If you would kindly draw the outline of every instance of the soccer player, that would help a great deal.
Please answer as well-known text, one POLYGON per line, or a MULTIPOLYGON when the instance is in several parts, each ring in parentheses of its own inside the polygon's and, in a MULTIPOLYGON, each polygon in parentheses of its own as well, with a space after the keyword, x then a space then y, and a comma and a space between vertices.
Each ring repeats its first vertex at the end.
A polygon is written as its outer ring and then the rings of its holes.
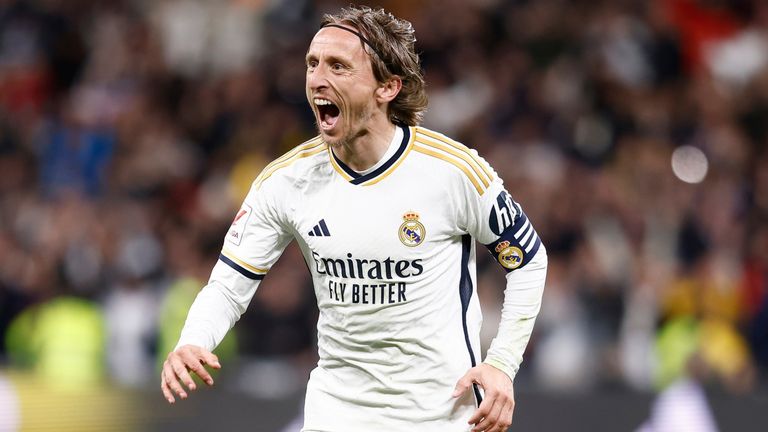
POLYGON ((307 383, 304 431, 503 431, 511 424, 514 405, 513 383, 540 307, 547 264, 546 251, 528 218, 503 187, 501 179, 476 152, 439 133, 418 126, 427 102, 412 25, 380 9, 353 7, 334 15, 326 15, 306 54, 306 92, 320 134, 269 164, 256 178, 225 239, 223 249, 209 281, 193 303, 176 349, 168 355, 162 371, 161 388, 169 403, 195 389, 190 373, 198 374, 209 386, 213 381, 204 366, 221 367, 211 351, 244 312, 257 287, 289 242, 296 239, 313 278, 320 315, 317 323, 319 360, 307 383), (482 363, 479 357, 480 306, 475 290, 475 240, 486 245, 508 275, 499 331, 482 363))

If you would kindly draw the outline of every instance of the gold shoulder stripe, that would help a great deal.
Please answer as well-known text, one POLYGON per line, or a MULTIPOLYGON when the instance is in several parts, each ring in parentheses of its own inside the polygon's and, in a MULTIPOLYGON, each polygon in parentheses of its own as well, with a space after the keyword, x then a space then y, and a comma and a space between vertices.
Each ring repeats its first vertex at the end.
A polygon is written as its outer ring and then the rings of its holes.
POLYGON ((409 141, 405 150, 398 160, 392 165, 384 172, 376 177, 366 182, 362 183, 362 185, 369 186, 377 183, 382 180, 388 176, 404 161, 411 150, 413 149, 415 140, 415 135, 412 127, 410 133, 410 137, 409 141))
POLYGON ((253 272, 258 274, 262 274, 262 275, 267 273, 269 269, 261 268, 253 266, 240 259, 231 252, 226 249, 222 249, 221 253, 239 265, 253 272))
POLYGON ((258 181, 260 177, 274 166, 294 156, 298 153, 305 150, 312 148, 318 145, 323 143, 323 142, 320 136, 318 136, 301 144, 295 147, 281 156, 269 163, 265 167, 255 181, 258 181))
POLYGON ((446 136, 422 127, 418 127, 418 132, 431 138, 449 145, 467 154, 485 174, 489 181, 493 181, 494 176, 491 169, 488 166, 486 162, 482 160, 479 156, 466 146, 446 136))
POLYGON ((315 155, 325 150, 325 143, 322 142, 312 147, 307 148, 296 153, 289 158, 283 160, 279 163, 269 165, 257 178, 254 183, 255 187, 258 187, 273 174, 280 169, 290 165, 297 160, 315 155))
POLYGON ((486 185, 493 180, 493 175, 484 162, 478 157, 467 147, 443 135, 438 134, 434 132, 420 127, 419 132, 423 141, 427 141, 436 145, 440 145, 454 149, 451 153, 464 160, 477 172, 478 176, 486 185))
POLYGON ((276 159, 266 166, 265 170, 276 164, 277 164, 293 156, 297 153, 304 150, 311 148, 323 142, 320 136, 318 136, 297 146, 292 149, 276 159))
POLYGON ((452 158, 448 157, 443 154, 438 152, 427 146, 423 146, 421 142, 417 140, 413 148, 414 151, 428 155, 452 164, 462 171, 472 183, 480 195, 484 194, 485 189, 480 185, 475 177, 468 169, 465 164, 459 162, 452 158))
POLYGON ((457 158, 462 160, 472 171, 483 184, 484 188, 488 187, 490 183, 479 169, 472 163, 470 158, 465 153, 459 152, 452 148, 444 144, 418 137, 417 142, 425 146, 440 150, 457 158))

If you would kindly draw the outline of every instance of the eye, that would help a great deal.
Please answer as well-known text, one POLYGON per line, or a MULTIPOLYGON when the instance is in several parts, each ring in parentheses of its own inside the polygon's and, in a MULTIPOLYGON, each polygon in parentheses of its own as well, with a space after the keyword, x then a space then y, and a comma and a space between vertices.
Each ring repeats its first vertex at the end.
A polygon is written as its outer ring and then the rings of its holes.
POLYGON ((318 64, 318 61, 313 59, 306 61, 306 66, 308 70, 312 70, 316 68, 318 64))
POLYGON ((340 63, 336 62, 331 65, 331 70, 338 72, 346 69, 346 66, 340 63))

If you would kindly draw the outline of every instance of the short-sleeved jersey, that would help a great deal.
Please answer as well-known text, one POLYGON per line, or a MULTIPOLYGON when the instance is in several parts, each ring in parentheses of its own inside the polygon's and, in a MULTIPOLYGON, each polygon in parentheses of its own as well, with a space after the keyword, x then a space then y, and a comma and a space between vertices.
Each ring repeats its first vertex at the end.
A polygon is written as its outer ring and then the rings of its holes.
POLYGON ((401 139, 392 155, 371 172, 362 176, 345 165, 319 137, 302 144, 267 166, 255 181, 226 238, 217 272, 236 271, 245 278, 260 280, 292 239, 297 240, 312 276, 319 308, 318 333, 319 362, 308 383, 305 413, 305 431, 353 431, 468 430, 467 420, 482 397, 477 389, 456 400, 451 397, 457 380, 480 361, 481 310, 475 290, 475 239, 486 245, 507 271, 523 269, 543 246, 518 204, 510 198, 497 175, 475 151, 423 127, 401 127, 401 139))

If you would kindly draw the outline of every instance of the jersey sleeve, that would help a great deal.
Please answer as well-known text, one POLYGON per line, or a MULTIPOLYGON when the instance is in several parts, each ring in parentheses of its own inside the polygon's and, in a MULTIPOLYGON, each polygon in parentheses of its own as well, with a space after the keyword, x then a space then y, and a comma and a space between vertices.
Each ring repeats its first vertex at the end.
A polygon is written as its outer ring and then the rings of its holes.
POLYGON ((207 285, 202 289, 191 307, 176 348, 188 344, 199 346, 212 350, 217 346, 247 308, 261 281, 292 239, 282 201, 289 194, 280 188, 277 181, 254 183, 232 223, 226 235, 218 261, 214 267, 207 285))
POLYGON ((281 187, 279 180, 273 182, 254 183, 232 223, 226 235, 219 260, 244 277, 253 281, 261 280, 280 256, 291 239, 283 203, 284 199, 291 194, 287 187, 281 187))
POLYGON ((479 191, 466 186, 464 194, 467 200, 460 213, 460 220, 472 236, 487 247, 496 262, 506 271, 506 286, 499 330, 488 351, 484 362, 502 370, 513 380, 522 362, 522 357, 531 335, 536 317, 540 309, 547 267, 546 250, 532 223, 519 205, 505 189, 502 181, 486 162, 478 157, 480 163, 491 173, 488 188, 479 191))
POLYGON ((477 240, 484 245, 494 257, 497 263, 508 273, 525 267, 536 255, 542 244, 541 240, 533 225, 524 212, 520 204, 514 201, 511 196, 504 188, 502 180, 494 175, 494 179, 482 195, 476 194, 470 197, 470 202, 466 212, 468 232, 477 240))

